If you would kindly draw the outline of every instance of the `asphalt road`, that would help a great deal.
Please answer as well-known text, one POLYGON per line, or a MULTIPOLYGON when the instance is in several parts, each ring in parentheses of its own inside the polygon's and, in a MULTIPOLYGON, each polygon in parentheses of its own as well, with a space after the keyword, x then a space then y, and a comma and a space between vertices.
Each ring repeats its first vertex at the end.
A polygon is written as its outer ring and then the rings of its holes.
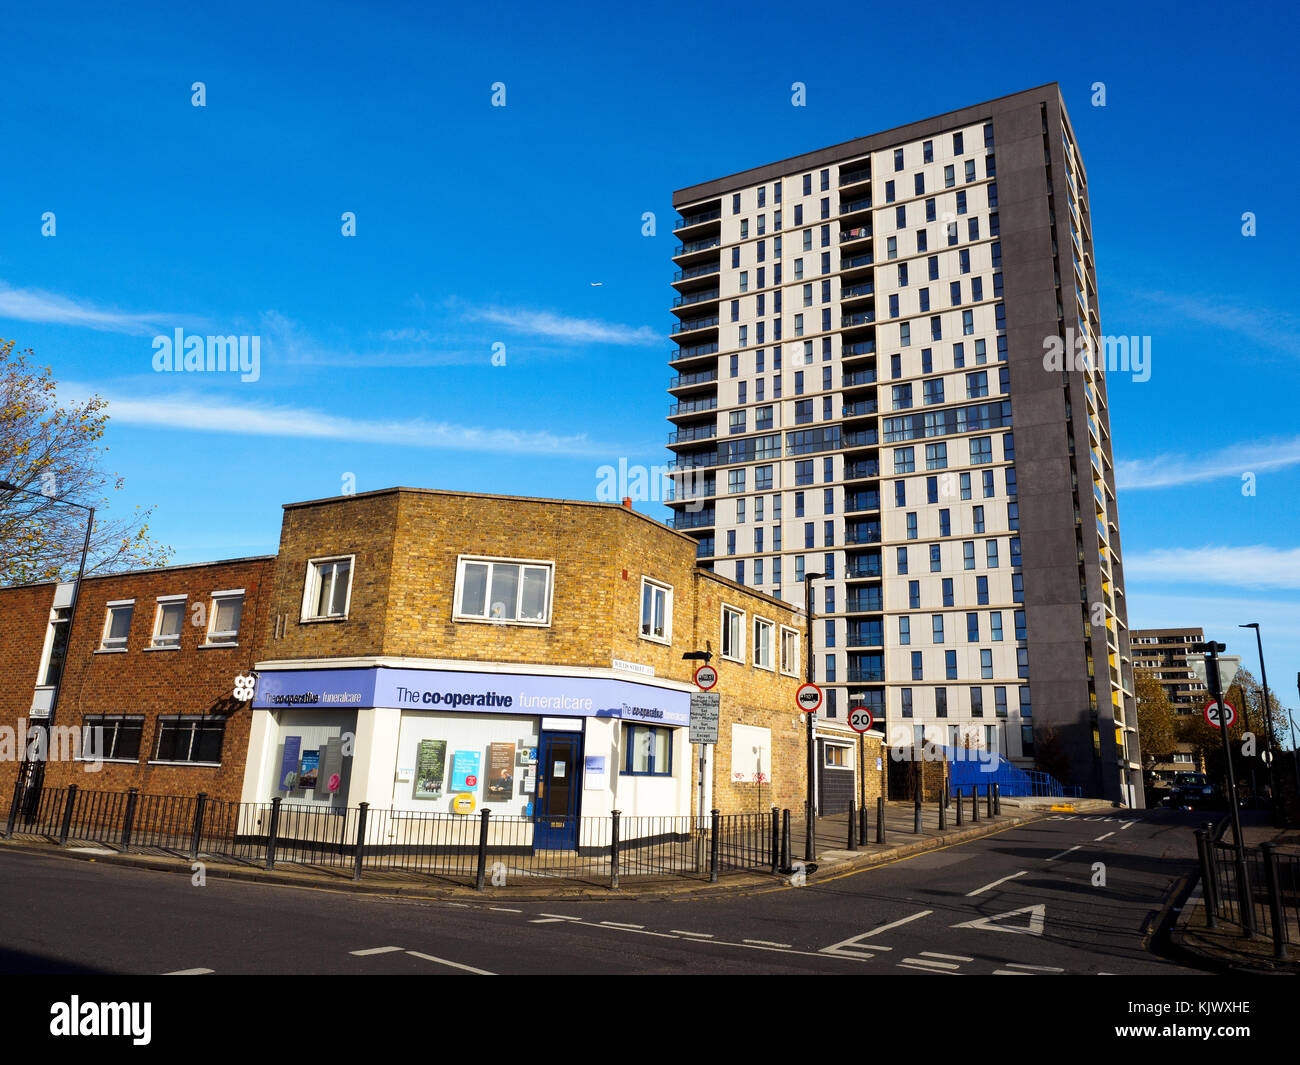
POLYGON ((0 863, 0 972, 160 974, 304 974, 840 973, 968 975, 1175 974, 1196 971, 1152 954, 1145 942, 1176 881, 1195 863, 1192 829, 1203 815, 1151 811, 1111 815, 1061 815, 861 872, 707 898, 684 896, 652 900, 517 902, 489 899, 471 904, 376 897, 212 879, 197 887, 187 877, 4 850, 0 863))

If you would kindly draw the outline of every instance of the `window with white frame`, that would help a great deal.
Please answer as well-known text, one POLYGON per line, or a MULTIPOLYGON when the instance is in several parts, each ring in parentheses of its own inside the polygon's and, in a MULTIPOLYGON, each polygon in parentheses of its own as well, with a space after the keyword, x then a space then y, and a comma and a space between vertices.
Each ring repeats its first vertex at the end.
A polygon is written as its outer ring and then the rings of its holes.
POLYGON ((455 616, 459 619, 534 625, 549 625, 551 612, 553 564, 549 562, 471 557, 460 557, 458 561, 455 616))
POLYGON ((721 625, 721 653, 722 657, 736 661, 744 662, 744 612, 725 606, 722 608, 721 625))
POLYGON ((185 610, 186 595, 158 596, 155 624, 150 646, 154 649, 179 649, 180 639, 185 610))
POLYGON ((240 589, 213 592, 206 643, 213 645, 232 645, 236 642, 241 621, 244 592, 240 589))
POLYGON ((754 665, 760 668, 771 670, 773 666, 773 641, 774 625, 771 621, 755 617, 753 643, 754 665))
POLYGON ((126 650, 129 631, 133 614, 134 600, 109 602, 106 607, 106 618, 100 646, 100 650, 126 650))
POLYGON ((794 676, 798 675, 799 665, 799 633, 795 630, 782 627, 781 632, 781 648, 780 669, 783 674, 794 676))
POLYGON ((88 761, 100 760, 138 762, 143 734, 144 720, 143 715, 84 715, 83 720, 83 737, 81 759, 88 761))
POLYGON ((37 681, 38 686, 52 686, 57 684, 66 658, 71 607, 55 607, 51 611, 47 634, 37 681))
POLYGON ((223 716, 194 715, 179 715, 160 718, 158 722, 152 761, 180 763, 220 764, 226 720, 223 716))
POLYGON ((337 556, 309 560, 302 613, 303 620, 341 618, 347 617, 350 599, 350 588, 354 556, 337 556))
POLYGON ((643 576, 641 587, 641 620, 640 633, 642 637, 667 643, 671 640, 672 587, 643 576))

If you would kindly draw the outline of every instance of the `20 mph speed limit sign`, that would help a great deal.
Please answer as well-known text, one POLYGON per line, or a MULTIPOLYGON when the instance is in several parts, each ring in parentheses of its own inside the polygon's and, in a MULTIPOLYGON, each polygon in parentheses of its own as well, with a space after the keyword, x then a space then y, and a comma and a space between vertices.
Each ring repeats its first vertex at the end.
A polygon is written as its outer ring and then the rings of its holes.
POLYGON ((860 733, 864 733, 870 730, 873 724, 873 716, 870 710, 864 707, 854 707, 851 711, 849 717, 849 722, 852 728, 860 733))
POLYGON ((1231 704, 1225 702, 1221 704, 1211 701, 1204 708, 1204 717, 1209 724, 1216 728, 1223 728, 1222 720, 1225 714, 1229 729, 1236 723, 1236 710, 1231 704))
POLYGON ((817 685, 810 683, 804 683, 798 689, 796 695, 796 702, 799 709, 807 713, 815 712, 821 706, 823 699, 823 692, 817 685))

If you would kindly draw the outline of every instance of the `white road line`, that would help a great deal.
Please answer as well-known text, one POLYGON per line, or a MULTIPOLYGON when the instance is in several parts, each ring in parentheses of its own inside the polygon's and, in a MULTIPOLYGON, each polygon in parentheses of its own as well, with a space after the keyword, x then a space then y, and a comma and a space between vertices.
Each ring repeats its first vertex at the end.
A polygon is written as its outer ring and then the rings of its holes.
POLYGON ((1022 871, 999 879, 973 891, 968 893, 965 897, 973 897, 1000 885, 1010 880, 1026 875, 1027 871, 1022 871))
POLYGON ((386 947, 371 948, 360 950, 351 951, 350 954, 356 956, 368 956, 401 951, 403 948, 392 946, 384 946, 386 947))
POLYGON ((923 966, 910 963, 906 962, 900 962, 898 967, 902 967, 935 975, 958 975, 957 973, 931 968, 928 966, 923 966))
POLYGON ((541 918, 530 920, 529 923, 563 923, 565 919, 559 918, 541 918))
POLYGON ((998 969, 993 971, 993 975, 1031 975, 1031 973, 1004 969, 998 969))
POLYGON ((181 970, 163 974, 169 976, 182 976, 201 975, 212 974, 214 970, 207 968, 193 968, 191 969, 181 970))
POLYGON ((953 963, 931 960, 921 957, 910 957, 899 963, 917 966, 931 967, 936 969, 949 970, 956 970, 959 966, 953 963))
POLYGON ((1125 830, 1132 827, 1137 821, 1128 821, 1121 826, 1121 830, 1125 830))
POLYGON ((675 934, 692 937, 705 938, 713 938, 713 934, 689 931, 681 930, 669 930, 675 934))
POLYGON ((969 962, 974 960, 973 957, 963 956, 957 956, 934 952, 920 952, 921 957, 940 959, 958 962, 969 962))
POLYGON ((785 943, 778 943, 770 941, 763 941, 747 939, 742 942, 751 945, 781 948, 790 948, 793 944, 785 943))
POLYGON ((1006 963, 1008 968, 1036 972, 1064 972, 1064 969, 1057 967, 1032 965, 1020 963, 1006 963))
POLYGON ((541 913, 540 916, 556 920, 575 921, 581 921, 583 918, 567 915, 560 915, 545 913, 541 913))
POLYGON ((1080 849, 1081 845, 1076 845, 1055 855, 1045 860, 1049 862, 1056 860, 1076 850, 1080 849))
POLYGON ((854 938, 855 941, 871 937, 883 932, 903 925, 931 914, 934 911, 926 910, 902 919, 873 929, 866 933, 854 938))
POLYGON ((644 929, 645 925, 607 921, 603 921, 599 923, 605 926, 630 929, 637 930, 644 929))
POLYGON ((1094 841, 1101 841, 1106 839, 1115 834, 1114 830, 1095 838, 1094 841))
POLYGON ((513 913, 522 913, 522 910, 495 906, 493 906, 488 909, 495 911, 513 913))
POLYGON ((425 960, 455 968, 464 971, 479 975, 495 975, 494 973, 467 965, 451 961, 417 951, 409 950, 405 952, 412 956, 425 960))

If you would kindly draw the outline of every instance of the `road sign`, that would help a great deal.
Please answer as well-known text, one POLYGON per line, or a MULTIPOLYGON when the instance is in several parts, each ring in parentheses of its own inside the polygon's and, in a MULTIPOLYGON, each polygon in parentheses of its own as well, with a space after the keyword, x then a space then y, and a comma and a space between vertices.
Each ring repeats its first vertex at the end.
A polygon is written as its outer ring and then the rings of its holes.
POLYGON ((796 695, 796 703, 799 709, 808 713, 814 713, 823 703, 823 692, 818 686, 812 683, 804 683, 798 689, 796 695))
POLYGON ((714 744, 718 743, 720 700, 720 693, 691 693, 690 700, 689 743, 714 744))
MULTIPOLYGON (((1216 728, 1221 728, 1219 705, 1212 701, 1204 706, 1204 717, 1209 724, 1216 728)), ((1236 723, 1236 709, 1230 704, 1225 702, 1221 705, 1226 708, 1228 728, 1236 723)))
POLYGON ((718 681, 718 674, 715 668, 707 664, 703 664, 696 669, 694 676, 694 681, 699 688, 704 691, 708 691, 714 687, 718 681))
POLYGON ((865 707, 855 707, 850 711, 849 720, 851 727, 860 733, 864 733, 871 729, 873 722, 873 717, 871 711, 865 707))

